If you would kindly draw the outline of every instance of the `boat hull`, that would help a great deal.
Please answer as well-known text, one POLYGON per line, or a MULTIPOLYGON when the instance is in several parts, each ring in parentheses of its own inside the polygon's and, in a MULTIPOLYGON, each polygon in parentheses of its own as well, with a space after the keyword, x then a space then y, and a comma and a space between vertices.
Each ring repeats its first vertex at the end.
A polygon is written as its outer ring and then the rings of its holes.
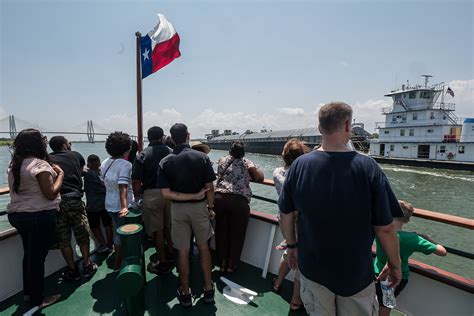
MULTIPOLYGON (((397 300, 397 308, 408 315, 473 315, 473 302, 472 298, 473 288, 472 284, 468 284, 465 289, 445 283, 412 270, 409 284, 397 300)), ((253 211, 249 222, 241 260, 246 263, 261 269, 261 276, 266 277, 268 273, 277 274, 282 253, 274 248, 284 239, 275 216, 253 211)), ((21 263, 23 252, 20 236, 12 232, 8 237, 4 234, 0 241, 0 270, 3 271, 0 290, 0 302, 22 290, 22 274, 21 263)), ((59 251, 50 251, 46 261, 46 276, 66 267, 59 251)), ((292 280, 295 273, 291 272, 286 278, 292 280)), ((282 310, 282 315, 287 314, 288 310, 282 310)))

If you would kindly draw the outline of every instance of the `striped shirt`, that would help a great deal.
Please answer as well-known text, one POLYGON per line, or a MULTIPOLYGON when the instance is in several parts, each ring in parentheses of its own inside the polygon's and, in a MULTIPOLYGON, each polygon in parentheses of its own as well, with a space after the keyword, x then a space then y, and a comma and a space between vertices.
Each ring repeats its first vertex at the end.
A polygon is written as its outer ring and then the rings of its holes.
POLYGON ((101 178, 104 182, 106 189, 106 194, 105 207, 108 212, 119 212, 121 209, 119 187, 119 185, 123 184, 128 186, 127 195, 127 205, 133 201, 131 178, 132 165, 129 161, 122 159, 115 159, 109 158, 104 160, 101 166, 101 178))

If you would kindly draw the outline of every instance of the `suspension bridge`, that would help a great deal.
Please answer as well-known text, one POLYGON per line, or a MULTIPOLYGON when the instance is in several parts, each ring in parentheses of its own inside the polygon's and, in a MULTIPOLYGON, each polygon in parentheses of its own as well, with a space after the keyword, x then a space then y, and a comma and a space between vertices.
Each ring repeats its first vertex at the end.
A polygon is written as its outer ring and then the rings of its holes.
MULTIPOLYGON (((88 142, 92 143, 98 140, 97 137, 101 136, 102 140, 113 131, 104 128, 91 120, 88 120, 77 125, 71 127, 63 131, 49 130, 38 125, 38 124, 26 121, 13 115, 10 115, 0 120, 0 136, 6 135, 6 138, 14 139, 18 133, 20 131, 27 128, 35 128, 39 130, 44 134, 53 136, 56 135, 68 135, 79 136, 82 142, 82 136, 86 136, 88 142)), ((133 140, 137 140, 135 135, 129 135, 133 140)))

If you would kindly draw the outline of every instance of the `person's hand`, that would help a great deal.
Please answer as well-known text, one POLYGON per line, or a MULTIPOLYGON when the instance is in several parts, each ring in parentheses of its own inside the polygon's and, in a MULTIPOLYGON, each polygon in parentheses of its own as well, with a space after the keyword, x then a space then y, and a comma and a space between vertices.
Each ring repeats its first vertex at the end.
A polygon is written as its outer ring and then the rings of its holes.
POLYGON ((291 269, 296 270, 298 267, 298 253, 297 248, 287 248, 288 264, 291 269))
POLYGON ((201 200, 205 198, 207 191, 209 191, 209 188, 205 187, 203 187, 197 194, 196 192, 195 199, 196 200, 201 200))
POLYGON ((64 175, 64 171, 59 167, 60 166, 56 164, 52 164, 51 166, 53 170, 57 173, 58 177, 60 175, 64 175))
POLYGON ((211 218, 211 220, 215 218, 215 213, 213 209, 208 209, 208 215, 210 220, 211 218))
POLYGON ((129 212, 127 207, 123 208, 118 212, 118 216, 121 218, 125 217, 129 212))
POLYGON ((388 277, 389 283, 390 281, 389 287, 394 288, 396 288, 399 284, 402 278, 401 266, 400 265, 396 266, 392 266, 387 263, 376 279, 381 281, 384 280, 388 277))

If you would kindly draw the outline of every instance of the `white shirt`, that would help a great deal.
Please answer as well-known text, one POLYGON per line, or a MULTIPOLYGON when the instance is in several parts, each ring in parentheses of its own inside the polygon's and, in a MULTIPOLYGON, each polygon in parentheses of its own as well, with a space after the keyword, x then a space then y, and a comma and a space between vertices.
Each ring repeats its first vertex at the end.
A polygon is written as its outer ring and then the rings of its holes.
POLYGON ((279 168, 275 168, 273 172, 273 180, 275 185, 275 189, 276 189, 278 195, 280 195, 284 181, 285 180, 288 169, 286 169, 283 167, 277 167, 279 168))
POLYGON ((122 159, 117 159, 109 158, 104 160, 101 166, 101 178, 104 182, 106 189, 105 209, 109 212, 119 212, 121 209, 119 185, 123 184, 128 185, 127 196, 127 207, 133 200, 131 180, 132 165, 129 161, 122 159))

